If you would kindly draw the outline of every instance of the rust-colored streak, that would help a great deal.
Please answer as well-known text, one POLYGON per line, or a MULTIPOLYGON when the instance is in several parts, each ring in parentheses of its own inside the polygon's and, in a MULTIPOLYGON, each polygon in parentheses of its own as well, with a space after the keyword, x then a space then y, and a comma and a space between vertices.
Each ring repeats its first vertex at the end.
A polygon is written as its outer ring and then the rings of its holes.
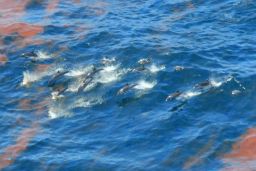
POLYGON ((48 12, 55 10, 57 7, 59 3, 59 0, 51 0, 48 2, 47 9, 48 12))
POLYGON ((208 142, 193 156, 191 157, 184 163, 183 168, 184 169, 189 169, 194 166, 202 162, 203 162, 205 156, 207 152, 209 152, 211 148, 212 148, 214 143, 216 139, 216 135, 212 136, 208 142))
POLYGON ((19 136, 16 141, 16 144, 10 146, 5 149, 4 148, 4 152, 0 157, 0 170, 8 166, 13 163, 16 158, 17 158, 19 154, 25 150, 26 150, 30 140, 35 136, 39 129, 39 127, 37 123, 35 123, 29 128, 27 128, 23 130, 19 136))
POLYGON ((8 60, 7 56, 5 55, 1 55, 0 53, 0 66, 3 65, 5 65, 8 60))

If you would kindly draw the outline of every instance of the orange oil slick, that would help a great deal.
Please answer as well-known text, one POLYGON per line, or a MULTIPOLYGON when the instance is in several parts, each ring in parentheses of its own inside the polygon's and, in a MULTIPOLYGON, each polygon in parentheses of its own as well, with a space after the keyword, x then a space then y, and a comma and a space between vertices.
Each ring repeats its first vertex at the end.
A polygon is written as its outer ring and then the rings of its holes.
POLYGON ((4 153, 0 155, 0 170, 8 166, 13 163, 16 158, 25 150, 26 150, 29 144, 29 142, 36 134, 39 130, 39 127, 37 123, 35 123, 29 128, 24 129, 18 137, 16 141, 16 144, 9 146, 4 149, 4 153))
POLYGON ((256 160, 256 129, 254 128, 250 128, 246 133, 246 134, 241 137, 240 141, 239 141, 233 145, 233 147, 231 153, 224 156, 224 158, 229 159, 246 160, 256 160))
POLYGON ((240 140, 233 145, 232 150, 229 154, 224 155, 223 160, 226 165, 228 165, 222 170, 229 171, 255 171, 256 169, 256 165, 254 164, 256 161, 256 130, 255 128, 251 128, 247 130, 247 132, 243 135, 241 136, 240 140))
POLYGON ((0 3, 0 36, 9 36, 15 34, 16 34, 21 37, 22 37, 22 40, 18 40, 18 43, 14 39, 14 45, 18 44, 20 46, 21 48, 26 46, 29 44, 25 38, 31 38, 37 35, 42 32, 43 32, 43 28, 44 27, 35 25, 22 22, 21 21, 22 18, 26 12, 26 6, 32 1, 30 0, 1 0, 0 3))
POLYGON ((0 35, 6 36, 10 35, 14 33, 18 33, 20 36, 25 37, 31 37, 35 36, 40 33, 43 32, 43 28, 44 27, 35 25, 24 23, 13 23, 15 24, 5 25, 0 25, 0 35))

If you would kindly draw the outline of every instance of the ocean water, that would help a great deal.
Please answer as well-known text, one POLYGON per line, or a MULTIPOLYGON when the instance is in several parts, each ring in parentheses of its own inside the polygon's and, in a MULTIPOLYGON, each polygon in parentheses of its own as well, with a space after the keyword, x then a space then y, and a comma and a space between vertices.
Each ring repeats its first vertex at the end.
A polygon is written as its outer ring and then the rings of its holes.
POLYGON ((151 0, 147 1, 137 0, 120 1, 116 0, 55 0, 51 1, 27 0, 0 0, 0 163, 0 170, 9 171, 60 171, 115 170, 163 170, 180 171, 184 170, 203 171, 229 170, 250 171, 256 170, 256 95, 255 76, 256 58, 256 0, 181 0, 163 1, 151 0), (50 80, 57 71, 70 71, 57 80, 56 85, 66 90, 58 97, 48 85, 50 80), (94 75, 92 82, 81 91, 77 91, 82 85, 86 73, 90 72, 93 67, 103 69, 94 75), (150 59, 151 63, 145 65, 145 70, 137 72, 134 70, 139 67, 138 61, 143 58, 150 59), (118 96, 117 92, 127 83, 135 85, 127 92, 118 96), (21 54, 35 51, 37 57, 30 59, 21 54), (169 95, 178 91, 182 92, 175 99, 165 100, 169 95), (199 88, 197 85, 206 81, 209 85, 199 88), (108 64, 102 64, 103 60, 108 60, 108 64))

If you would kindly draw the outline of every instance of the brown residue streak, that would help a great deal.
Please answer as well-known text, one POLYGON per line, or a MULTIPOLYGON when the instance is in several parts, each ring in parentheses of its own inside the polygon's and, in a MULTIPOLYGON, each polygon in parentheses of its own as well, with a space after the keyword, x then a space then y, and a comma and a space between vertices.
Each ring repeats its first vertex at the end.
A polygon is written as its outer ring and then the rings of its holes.
POLYGON ((19 109, 26 110, 31 110, 32 104, 31 106, 32 100, 30 99, 25 99, 27 98, 23 99, 20 100, 18 105, 19 109))
POLYGON ((1 55, 0 53, 0 66, 3 65, 5 65, 8 60, 7 56, 5 55, 1 55))
POLYGON ((194 166, 202 162, 203 162, 204 159, 207 152, 209 152, 211 148, 212 148, 214 143, 216 139, 216 135, 212 136, 208 142, 193 156, 192 156, 184 163, 183 168, 184 169, 189 169, 194 166))
POLYGON ((250 128, 245 135, 242 136, 240 141, 239 141, 233 145, 233 149, 230 154, 225 155, 224 158, 227 159, 247 160, 256 160, 256 129, 254 128, 250 128))
POLYGON ((49 0, 47 7, 47 11, 49 12, 55 10, 57 7, 59 3, 59 0, 49 0))
POLYGON ((35 123, 29 128, 27 128, 23 130, 19 136, 16 141, 16 144, 10 146, 4 149, 4 153, 0 156, 0 170, 8 166, 13 163, 15 159, 19 156, 20 153, 27 149, 28 145, 29 145, 29 141, 35 136, 39 129, 39 127, 37 123, 35 123))

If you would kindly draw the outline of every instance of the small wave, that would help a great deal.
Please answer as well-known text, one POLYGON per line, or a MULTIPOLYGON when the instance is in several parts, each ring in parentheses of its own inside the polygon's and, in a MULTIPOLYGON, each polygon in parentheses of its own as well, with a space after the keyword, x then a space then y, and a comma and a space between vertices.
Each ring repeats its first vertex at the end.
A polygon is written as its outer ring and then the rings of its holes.
POLYGON ((155 73, 156 73, 165 69, 165 66, 163 65, 159 65, 153 64, 148 67, 148 68, 150 72, 155 73))
POLYGON ((144 80, 141 80, 137 82, 137 85, 133 88, 141 90, 149 89, 151 89, 158 83, 156 81, 150 82, 148 82, 144 80))

